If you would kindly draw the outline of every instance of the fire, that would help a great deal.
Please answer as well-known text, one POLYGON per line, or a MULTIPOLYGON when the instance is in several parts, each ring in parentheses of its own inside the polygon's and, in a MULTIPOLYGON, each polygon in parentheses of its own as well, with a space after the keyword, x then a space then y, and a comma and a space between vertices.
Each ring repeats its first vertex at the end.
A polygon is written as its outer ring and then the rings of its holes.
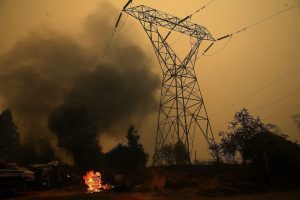
POLYGON ((104 184, 102 180, 101 179, 101 174, 100 172, 88 171, 85 176, 83 176, 85 183, 88 187, 88 193, 100 192, 104 190, 108 190, 114 187, 108 184, 104 184))

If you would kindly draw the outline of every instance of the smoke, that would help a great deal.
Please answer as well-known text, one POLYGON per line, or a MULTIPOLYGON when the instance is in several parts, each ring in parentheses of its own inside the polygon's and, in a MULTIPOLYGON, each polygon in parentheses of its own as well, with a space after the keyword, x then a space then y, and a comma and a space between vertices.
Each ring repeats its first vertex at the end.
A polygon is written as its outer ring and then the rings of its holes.
MULTIPOLYGON (((74 40, 50 30, 40 29, 31 33, 16 43, 13 48, 2 57, 0 63, 0 95, 4 106, 12 110, 21 134, 21 140, 27 152, 34 152, 42 161, 44 157, 51 157, 51 151, 54 147, 56 142, 55 136, 48 131, 47 124, 47 116, 52 109, 60 104, 63 100, 64 96, 72 85, 73 80, 88 69, 83 68, 90 65, 89 56, 87 56, 84 49, 74 40), (39 146, 43 143, 43 149, 39 146)), ((33 157, 29 153, 23 156, 25 161, 33 157)), ((57 147, 57 153, 59 152, 57 147)))
POLYGON ((296 114, 292 115, 292 117, 296 125, 297 125, 298 131, 300 131, 300 114, 296 114))
POLYGON ((155 93, 159 86, 159 77, 151 69, 145 53, 137 46, 132 41, 130 33, 122 32, 113 41, 102 64, 96 64, 102 54, 112 30, 113 25, 117 11, 110 4, 103 4, 98 11, 86 18, 82 39, 77 39, 45 28, 36 30, 18 41, 11 50, 6 53, 0 60, 0 98, 3 106, 12 109, 19 129, 24 146, 31 147, 39 155, 43 156, 50 153, 43 153, 40 147, 41 141, 45 146, 49 145, 57 157, 72 164, 73 159, 79 166, 87 162, 93 162, 95 156, 101 156, 99 144, 97 139, 102 133, 111 134, 121 127, 128 126, 134 119, 144 117, 156 109, 155 93))

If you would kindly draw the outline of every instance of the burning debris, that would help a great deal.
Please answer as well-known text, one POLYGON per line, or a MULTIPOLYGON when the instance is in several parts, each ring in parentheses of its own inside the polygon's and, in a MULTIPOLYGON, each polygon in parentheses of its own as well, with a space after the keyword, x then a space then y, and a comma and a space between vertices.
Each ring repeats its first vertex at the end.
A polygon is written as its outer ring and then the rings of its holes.
POLYGON ((85 183, 88 187, 87 192, 90 193, 99 192, 109 190, 114 187, 108 184, 104 184, 101 178, 101 174, 100 172, 88 171, 85 176, 83 176, 85 183))

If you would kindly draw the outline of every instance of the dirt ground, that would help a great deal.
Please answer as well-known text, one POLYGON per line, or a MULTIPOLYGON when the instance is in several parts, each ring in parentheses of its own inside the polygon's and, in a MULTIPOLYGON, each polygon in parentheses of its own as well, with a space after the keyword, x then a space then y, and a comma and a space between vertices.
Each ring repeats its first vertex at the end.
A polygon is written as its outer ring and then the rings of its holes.
POLYGON ((163 191, 149 192, 137 193, 139 192, 131 192, 123 193, 107 192, 90 194, 86 194, 84 191, 74 190, 70 190, 66 191, 62 190, 55 190, 51 191, 39 192, 34 192, 23 194, 17 197, 6 198, 12 200, 35 200, 39 199, 44 200, 164 200, 179 200, 183 199, 200 200, 246 200, 267 200, 265 199, 274 200, 300 200, 300 191, 270 192, 244 195, 226 196, 217 196, 211 197, 200 195, 192 191, 185 190, 181 191, 167 190, 163 191))
POLYGON ((132 192, 115 192, 120 189, 115 188, 116 191, 108 191, 90 194, 86 194, 86 189, 83 184, 66 188, 35 192, 28 192, 12 198, 5 198, 12 200, 35 200, 39 199, 44 200, 198 200, 251 200, 300 200, 300 196, 299 173, 290 173, 296 178, 286 177, 273 179, 272 185, 265 184, 254 179, 251 173, 244 169, 235 167, 211 168, 211 166, 197 166, 185 167, 173 167, 152 170, 152 175, 144 183, 131 188, 132 192))

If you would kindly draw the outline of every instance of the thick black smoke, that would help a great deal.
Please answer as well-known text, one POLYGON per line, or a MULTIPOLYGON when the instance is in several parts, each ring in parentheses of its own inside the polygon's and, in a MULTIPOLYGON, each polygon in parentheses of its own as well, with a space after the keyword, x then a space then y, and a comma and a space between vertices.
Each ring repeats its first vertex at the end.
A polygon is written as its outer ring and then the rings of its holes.
MULTIPOLYGON (((10 108, 13 112, 18 127, 21 134, 21 140, 27 152, 35 152, 42 162, 44 157, 51 157, 57 139, 48 131, 47 120, 50 111, 61 103, 66 93, 72 86, 74 79, 89 69, 84 66, 89 66, 91 62, 85 50, 74 40, 50 30, 42 30, 37 30, 29 34, 16 43, 13 48, 2 57, 0 61, 0 97, 4 103, 3 107, 10 108)), ((23 155, 24 161, 28 161, 33 157, 32 153, 28 153, 28 156, 23 155)), ((62 152, 55 148, 56 153, 62 154, 62 152)))
POLYGON ((37 152, 41 152, 38 141, 43 141, 49 145, 59 158, 66 159, 71 156, 77 164, 82 165, 87 162, 92 162, 96 155, 101 156, 97 138, 104 133, 111 133, 113 128, 118 127, 126 128, 133 119, 143 117, 156 109, 155 93, 159 86, 159 77, 151 70, 145 53, 131 41, 132 36, 125 32, 120 33, 114 40, 102 64, 96 64, 102 54, 112 29, 115 18, 116 10, 106 3, 94 14, 90 15, 85 22, 84 38, 77 40, 52 30, 37 30, 22 39, 5 55, 0 59, 0 98, 4 102, 4 106, 12 109, 19 127, 24 145, 30 146, 37 152))
POLYGON ((155 108, 155 101, 153 92, 157 86, 157 78, 150 74, 135 67, 135 62, 128 65, 120 63, 119 65, 111 65, 107 64, 98 66, 96 70, 80 78, 66 97, 64 103, 53 111, 49 120, 49 127, 58 137, 59 145, 73 154, 75 160, 82 166, 87 165, 87 161, 90 167, 95 160, 95 155, 100 156, 100 151, 97 140, 98 135, 102 133, 108 133, 116 125, 126 127, 131 122, 131 118, 137 115, 141 117, 146 115, 155 108))

